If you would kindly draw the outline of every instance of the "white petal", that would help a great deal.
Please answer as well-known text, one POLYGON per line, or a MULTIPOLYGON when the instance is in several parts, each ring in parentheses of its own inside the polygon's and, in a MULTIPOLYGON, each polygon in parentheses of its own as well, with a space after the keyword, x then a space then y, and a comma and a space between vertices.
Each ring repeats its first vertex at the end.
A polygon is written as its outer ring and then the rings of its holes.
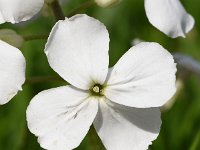
POLYGON ((156 43, 143 42, 133 47, 119 60, 110 73, 109 78, 107 84, 108 84, 104 92, 107 97, 114 102, 128 106, 136 107, 140 108, 153 107, 158 107, 164 104, 168 100, 172 97, 176 90, 175 85, 175 81, 176 65, 171 54, 161 46, 156 43))
POLYGON ((95 119, 94 124, 95 128, 103 143, 108 150, 146 150, 151 143, 152 141, 156 139, 159 133, 161 123, 160 116, 160 112, 158 108, 142 108, 144 109, 137 108, 133 108, 115 104, 108 102, 100 101, 98 114, 97 115, 95 119))
POLYGON ((109 42, 109 37, 108 32, 105 26, 97 20, 86 15, 76 15, 69 19, 66 18, 64 21, 59 21, 54 27, 51 33, 47 43, 45 51, 47 55, 49 63, 53 69, 67 81, 78 88, 87 89, 93 84, 96 83, 103 84, 106 78, 108 69, 109 60, 108 56, 109 42))
POLYGON ((0 105, 7 103, 9 101, 16 95, 19 90, 22 90, 22 84, 24 83, 25 79, 25 59, 20 50, 0 40, 0 105))
POLYGON ((88 94, 83 91, 78 90, 69 86, 61 87, 44 91, 35 96, 32 100, 28 107, 27 112, 27 117, 28 127, 30 131, 38 137, 38 141, 43 148, 50 150, 70 150, 77 147, 81 142, 87 133, 97 113, 98 107, 98 102, 93 99, 88 97, 88 94))
POLYGON ((6 22, 17 23, 23 21, 25 21, 31 18, 37 13, 39 12, 42 7, 44 3, 44 0, 0 0, 0 24, 6 22))
POLYGON ((179 36, 185 37, 185 34, 191 30, 193 28, 194 24, 194 20, 192 16, 186 12, 186 11, 182 5, 179 0, 145 0, 145 6, 146 14, 151 24, 167 35, 173 38, 175 38, 179 36))

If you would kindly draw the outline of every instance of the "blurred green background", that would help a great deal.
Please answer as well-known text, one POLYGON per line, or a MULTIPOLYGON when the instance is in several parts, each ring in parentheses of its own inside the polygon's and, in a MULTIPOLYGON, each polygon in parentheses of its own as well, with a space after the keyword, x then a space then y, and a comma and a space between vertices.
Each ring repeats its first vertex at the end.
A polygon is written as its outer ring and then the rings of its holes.
MULTIPOLYGON (((89 15, 98 19, 106 25, 110 35, 110 66, 113 66, 122 55, 131 47, 132 39, 139 38, 146 41, 154 41, 159 43, 171 52, 181 52, 190 56, 200 61, 200 0, 181 0, 187 10, 195 19, 196 23, 194 28, 187 36, 187 38, 181 38, 173 39, 169 38, 155 28, 148 22, 144 9, 144 0, 123 0, 120 4, 109 8, 101 8, 95 5, 79 12, 80 13, 86 13, 89 15)), ((37 138, 28 131, 26 124, 26 120, 25 113, 27 105, 34 95, 43 90, 62 85, 66 85, 67 83, 59 78, 59 76, 50 68, 43 50, 46 42, 45 38, 38 40, 26 40, 22 46, 21 49, 26 58, 27 66, 26 74, 27 80, 23 87, 23 92, 19 92, 17 96, 7 104, 0 107, 0 150, 41 150, 37 142, 37 138)), ((200 150, 200 76, 192 75, 182 80, 182 88, 176 97, 174 105, 169 109, 162 112, 162 119, 163 123, 159 137, 157 139, 149 149, 152 150, 200 150)), ((27 37, 31 35, 48 35, 56 21, 51 14, 43 11, 43 12, 30 21, 14 25, 8 23, 0 25, 0 29, 8 28, 10 29, 14 29, 17 33, 27 37)), ((87 136, 77 150, 103 150, 105 149, 92 127, 87 136)), ((84 0, 68 0, 62 7, 66 15, 70 13, 74 9, 86 1, 84 0)))

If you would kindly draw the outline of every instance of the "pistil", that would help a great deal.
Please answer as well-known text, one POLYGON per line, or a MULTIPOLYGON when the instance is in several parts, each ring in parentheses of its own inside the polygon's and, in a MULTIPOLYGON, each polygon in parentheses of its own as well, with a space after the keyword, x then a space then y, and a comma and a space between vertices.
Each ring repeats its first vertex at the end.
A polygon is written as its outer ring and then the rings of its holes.
POLYGON ((103 86, 99 84, 96 84, 92 86, 91 91, 92 95, 98 96, 102 96, 103 95, 102 90, 103 92, 103 86))

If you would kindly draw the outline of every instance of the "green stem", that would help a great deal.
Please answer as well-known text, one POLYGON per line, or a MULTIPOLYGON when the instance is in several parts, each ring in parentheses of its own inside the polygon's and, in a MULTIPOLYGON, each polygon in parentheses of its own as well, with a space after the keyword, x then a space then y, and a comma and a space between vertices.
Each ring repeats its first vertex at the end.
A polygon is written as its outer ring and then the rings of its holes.
POLYGON ((42 82, 46 82, 57 81, 64 81, 61 77, 53 76, 39 76, 37 77, 31 77, 26 80, 25 84, 34 84, 42 82))
POLYGON ((55 17, 56 21, 63 20, 65 19, 65 16, 59 3, 58 0, 55 0, 50 4, 49 5, 53 12, 55 17))
POLYGON ((27 149, 28 136, 28 132, 29 132, 27 128, 25 123, 23 124, 25 124, 23 128, 21 139, 21 141, 19 145, 16 149, 19 150, 23 150, 27 149))
POLYGON ((78 13, 83 10, 92 6, 96 4, 95 3, 94 0, 89 0, 83 3, 79 6, 77 7, 66 15, 68 16, 66 17, 70 17, 78 13))

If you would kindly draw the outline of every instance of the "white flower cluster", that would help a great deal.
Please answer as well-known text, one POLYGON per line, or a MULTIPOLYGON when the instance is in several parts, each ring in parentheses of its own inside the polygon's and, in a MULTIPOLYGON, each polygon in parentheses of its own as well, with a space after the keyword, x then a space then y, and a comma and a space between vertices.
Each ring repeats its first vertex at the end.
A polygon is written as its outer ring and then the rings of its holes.
MULTIPOLYGON (((76 148, 81 142, 87 133, 92 123, 103 143, 108 150, 145 150, 158 135, 160 130, 161 123, 159 107, 166 103, 173 95, 176 91, 175 84, 176 65, 171 54, 157 43, 149 42, 142 42, 130 48, 115 65, 113 68, 108 68, 109 64, 109 35, 105 26, 97 20, 84 14, 79 14, 56 23, 51 32, 45 47, 45 52, 50 65, 57 73, 71 85, 56 88, 44 91, 35 96, 30 103, 27 109, 27 120, 29 130, 38 137, 38 141, 42 148, 50 150, 70 150, 76 148)), ((153 25, 166 34, 174 38, 178 36, 185 36, 185 33, 191 30, 194 24, 194 20, 184 9, 179 0, 145 0, 145 8, 148 19, 153 25)), ((21 88, 25 80, 25 59, 20 51, 16 48, 0 40, 0 104, 4 104, 11 100, 21 88)), ((9 22, 16 23, 30 19, 42 8, 45 0, 0 0, 0 23, 9 22), (20 6, 23 2, 23 7, 20 6)), ((99 4, 104 2, 109 3, 108 1, 94 0, 99 4)))

